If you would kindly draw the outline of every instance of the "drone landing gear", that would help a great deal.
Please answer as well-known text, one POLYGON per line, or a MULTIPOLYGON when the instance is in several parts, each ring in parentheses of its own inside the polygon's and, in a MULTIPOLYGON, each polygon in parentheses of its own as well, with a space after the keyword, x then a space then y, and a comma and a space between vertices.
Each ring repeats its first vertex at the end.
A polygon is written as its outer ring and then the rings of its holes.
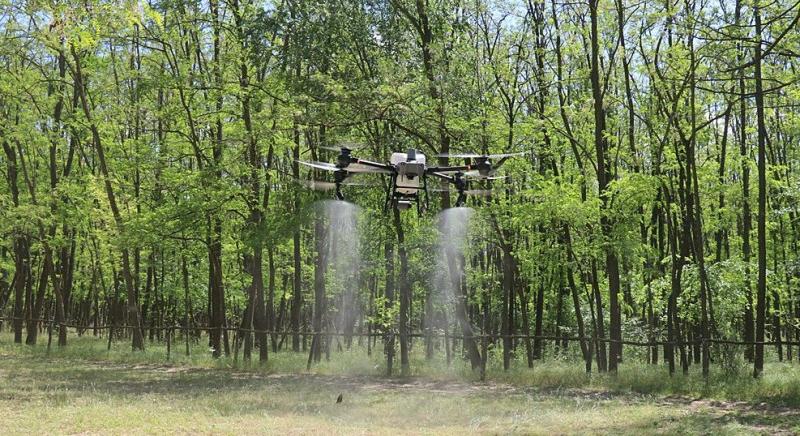
POLYGON ((341 186, 347 176, 347 172, 343 170, 340 170, 335 172, 334 173, 335 192, 334 196, 336 200, 344 201, 345 199, 343 194, 341 191, 341 186))
POLYGON ((461 191, 458 195, 455 205, 455 207, 464 207, 466 203, 466 194, 462 192, 461 191))
POLYGON ((419 198, 418 194, 409 195, 396 192, 391 197, 390 201, 392 205, 402 211, 407 210, 411 208, 413 204, 416 204, 418 213, 421 214, 423 205, 419 198))
POLYGON ((394 207, 401 211, 407 210, 411 208, 413 204, 416 204, 418 213, 421 215, 425 207, 422 203, 419 193, 403 193, 398 190, 397 181, 397 176, 393 174, 391 181, 390 187, 387 193, 384 208, 384 213, 388 212, 389 207, 394 207))
POLYGON ((462 172, 459 172, 454 175, 452 184, 453 183, 458 193, 458 196, 454 207, 464 207, 466 203, 466 195, 465 190, 467 186, 467 183, 462 172))

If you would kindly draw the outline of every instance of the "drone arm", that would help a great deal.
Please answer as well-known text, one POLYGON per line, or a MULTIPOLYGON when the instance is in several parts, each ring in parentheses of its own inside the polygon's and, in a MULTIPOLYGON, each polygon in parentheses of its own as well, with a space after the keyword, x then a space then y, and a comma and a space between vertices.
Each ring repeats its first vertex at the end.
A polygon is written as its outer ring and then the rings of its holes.
POLYGON ((448 182, 452 183, 455 181, 455 177, 440 173, 436 172, 434 172, 428 171, 430 170, 426 171, 426 173, 444 180, 448 182))
POLYGON ((514 156, 507 156, 502 158, 501 159, 493 164, 494 169, 496 169, 498 168, 505 162, 510 158, 514 156))
POLYGON ((432 167, 426 168, 426 173, 436 175, 440 177, 442 176, 438 173, 451 172, 461 172, 468 171, 475 168, 471 165, 462 165, 460 166, 436 167, 432 167))
POLYGON ((359 164, 380 170, 387 171, 393 174, 394 170, 394 166, 389 165, 356 158, 352 158, 351 163, 359 164))

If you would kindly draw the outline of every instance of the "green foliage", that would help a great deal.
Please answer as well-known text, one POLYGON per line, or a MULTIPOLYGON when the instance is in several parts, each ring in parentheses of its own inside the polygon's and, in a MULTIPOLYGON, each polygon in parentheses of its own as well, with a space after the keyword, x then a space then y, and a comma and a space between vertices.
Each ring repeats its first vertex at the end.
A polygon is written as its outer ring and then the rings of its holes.
MULTIPOLYGON (((588 336, 597 325, 592 317, 611 303, 607 255, 619 260, 626 335, 663 338, 670 294, 677 300, 676 321, 702 324, 701 282, 707 280, 715 336, 739 339, 757 275, 756 249, 765 247, 769 298, 786 337, 797 337, 798 294, 798 138, 797 33, 790 28, 798 6, 782 0, 763 6, 767 55, 763 60, 768 150, 766 244, 757 248, 755 225, 744 234, 746 202, 754 225, 759 191, 754 147, 760 135, 755 123, 753 58, 754 8, 687 3, 631 6, 599 1, 599 76, 604 106, 594 106, 590 70, 591 35, 586 5, 502 0, 419 2, 401 0, 320 2, 40 2, 0 2, 0 142, 0 315, 11 315, 18 298, 10 289, 19 241, 30 241, 31 283, 35 284, 48 248, 59 272, 45 282, 47 303, 55 297, 52 279, 73 268, 67 316, 85 322, 93 315, 114 320, 114 305, 126 299, 121 281, 122 251, 130 251, 137 306, 157 307, 160 323, 208 323, 210 276, 221 275, 230 322, 241 320, 255 279, 244 263, 256 253, 264 254, 263 280, 285 329, 298 292, 303 326, 313 312, 315 263, 314 204, 330 194, 309 191, 296 178, 331 180, 330 174, 297 165, 295 159, 333 161, 337 144, 353 146, 357 155, 383 160, 393 151, 418 148, 434 166, 439 152, 525 153, 504 162, 496 174, 504 179, 469 181, 471 190, 492 189, 490 196, 470 196, 474 224, 465 253, 467 299, 473 327, 497 333, 504 302, 502 252, 513 257, 512 332, 521 333, 521 311, 540 322, 543 333, 576 332, 580 313, 588 336), (608 187, 599 193, 598 155, 609 169, 608 187), (222 271, 215 272, 209 259, 215 242, 220 244, 222 271), (574 280, 578 306, 564 290, 568 273, 574 280), (544 299, 538 312, 536 291, 542 286, 544 299), (108 181, 101 166, 100 149, 107 163, 108 181), (109 190, 114 194, 119 211, 112 211, 109 190), (188 284, 183 281, 183 260, 188 264, 188 284), (594 130, 600 117, 606 123, 603 132, 594 130)), ((398 301, 387 301, 386 245, 398 256, 397 229, 385 207, 386 178, 356 175, 376 188, 345 187, 348 199, 362 207, 356 302, 365 315, 352 327, 397 330, 398 301)), ((403 272, 396 257, 393 281, 406 280, 411 291, 411 331, 421 330, 435 313, 453 314, 452 302, 443 298, 434 278, 440 269, 435 216, 446 201, 432 191, 426 213, 404 212, 401 222, 410 266, 403 272)), ((332 315, 347 288, 329 269, 324 298, 332 315)), ((457 326, 451 315, 439 331, 457 326)), ((463 164, 463 159, 451 158, 440 164, 463 164)))

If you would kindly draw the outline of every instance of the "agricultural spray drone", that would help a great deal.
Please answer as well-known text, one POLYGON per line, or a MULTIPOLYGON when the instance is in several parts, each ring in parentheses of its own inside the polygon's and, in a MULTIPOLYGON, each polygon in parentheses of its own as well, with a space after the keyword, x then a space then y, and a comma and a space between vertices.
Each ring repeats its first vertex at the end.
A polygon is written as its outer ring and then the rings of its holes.
POLYGON ((467 195, 487 195, 491 190, 474 190, 468 189, 469 182, 475 180, 491 180, 501 178, 495 176, 496 169, 509 158, 524 155, 525 152, 488 155, 489 154, 440 154, 436 157, 458 158, 466 160, 467 164, 452 166, 428 166, 424 154, 415 149, 410 149, 406 152, 393 152, 387 164, 353 157, 351 148, 341 147, 335 163, 312 161, 298 161, 298 163, 309 167, 333 172, 334 182, 308 181, 307 186, 313 189, 323 190, 334 189, 336 199, 343 200, 342 186, 359 184, 350 182, 350 176, 364 173, 390 175, 390 183, 387 191, 385 207, 391 206, 401 210, 407 210, 415 203, 420 213, 429 206, 429 192, 450 192, 451 189, 428 187, 428 177, 435 177, 448 183, 457 194, 456 207, 464 206, 467 195))

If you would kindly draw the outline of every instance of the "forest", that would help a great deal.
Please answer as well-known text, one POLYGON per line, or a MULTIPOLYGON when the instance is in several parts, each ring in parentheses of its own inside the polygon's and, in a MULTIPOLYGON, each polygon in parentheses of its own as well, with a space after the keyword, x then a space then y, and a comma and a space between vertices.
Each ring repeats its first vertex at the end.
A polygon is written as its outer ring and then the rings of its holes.
POLYGON ((175 355, 199 343, 213 359, 269 360, 294 351, 308 369, 346 348, 381 357, 380 373, 411 376, 416 361, 435 359, 464 363, 483 379, 488 366, 535 368, 540 362, 564 360, 590 373, 623 373, 635 361, 656 367, 666 376, 708 372, 738 360, 755 379, 763 376, 766 362, 800 360, 799 149, 800 133, 800 3, 786 0, 265 0, 0 1, 0 308, 2 341, 67 349, 80 336, 129 345, 133 353, 170 343, 175 355), (384 175, 358 175, 342 188, 348 203, 333 199, 331 175, 300 161, 334 162, 340 146, 382 163, 394 152, 418 149, 437 165, 462 165, 459 153, 520 153, 498 167, 496 180, 471 180, 465 207, 457 209, 454 192, 431 188, 428 210, 398 210, 385 202, 389 182, 384 175))

